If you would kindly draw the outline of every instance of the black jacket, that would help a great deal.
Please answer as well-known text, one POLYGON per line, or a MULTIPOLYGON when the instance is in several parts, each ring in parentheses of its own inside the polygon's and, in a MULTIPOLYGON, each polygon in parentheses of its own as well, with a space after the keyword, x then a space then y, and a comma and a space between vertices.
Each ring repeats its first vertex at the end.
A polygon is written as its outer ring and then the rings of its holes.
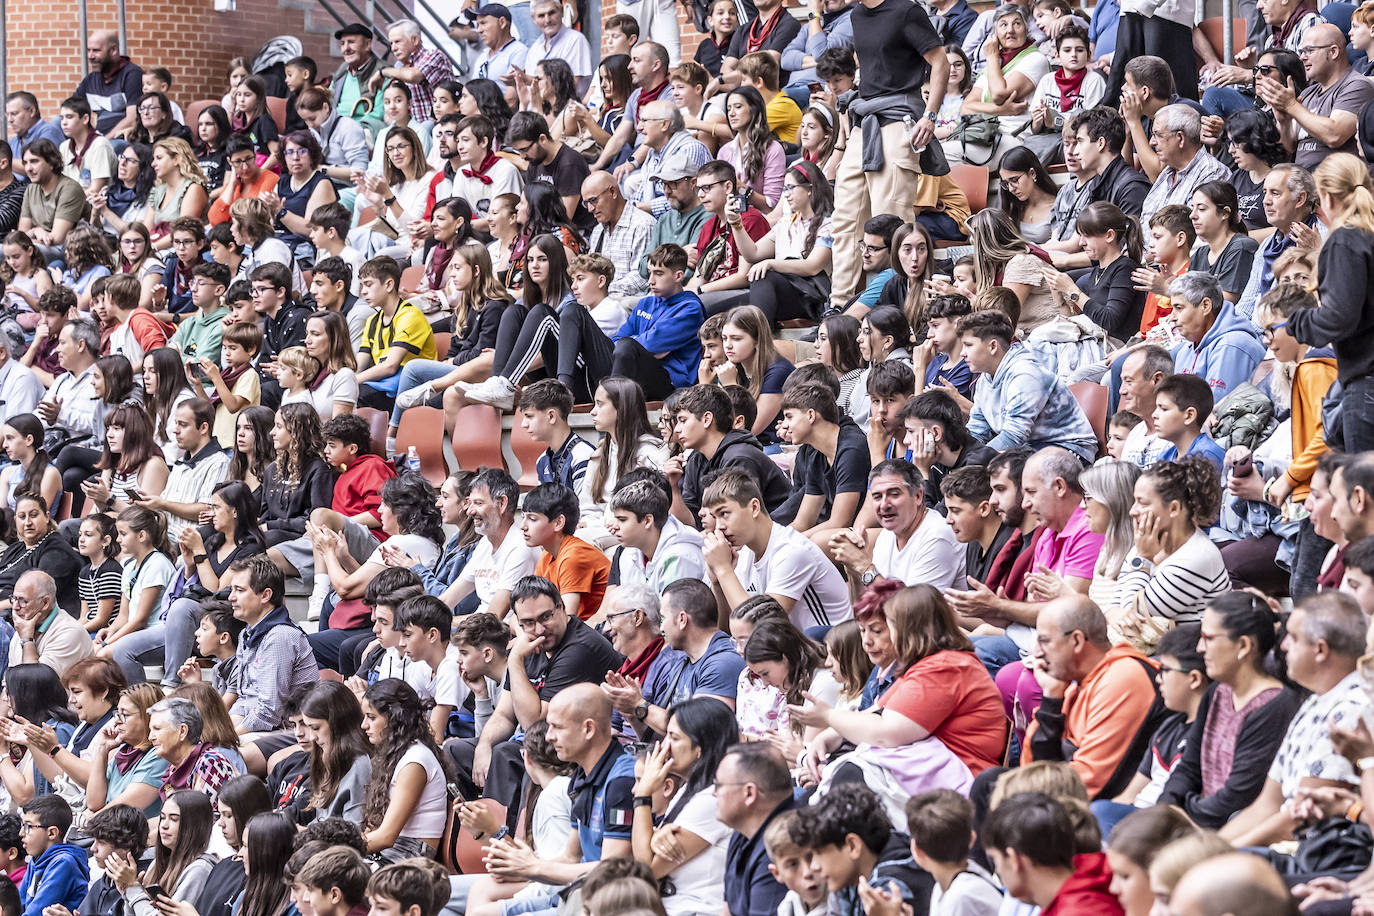
POLYGON ((1139 218, 1142 213, 1144 200, 1151 188, 1151 184, 1144 174, 1133 169, 1118 155, 1097 178, 1091 193, 1092 202, 1105 201, 1114 204, 1127 214, 1139 218))
POLYGON ((291 485, 280 478, 279 461, 273 461, 264 473, 263 488, 263 507, 261 522, 266 535, 267 544, 271 546, 303 535, 313 508, 331 507, 335 475, 323 458, 314 458, 309 462, 296 485, 291 485))
POLYGON ((749 473, 759 483, 764 499, 765 507, 776 523, 789 524, 795 512, 795 506, 788 512, 786 508, 791 487, 786 476, 764 451, 757 438, 745 430, 732 430, 726 433, 711 459, 707 459, 696 451, 687 460, 680 486, 683 501, 692 513, 694 522, 701 507, 701 499, 705 486, 704 478, 712 472, 726 468, 740 468, 749 473))
POLYGON ((0 599, 11 597, 16 583, 23 573, 33 569, 39 569, 51 575, 57 586, 57 605, 74 616, 80 616, 80 602, 76 575, 86 561, 67 542, 54 526, 50 533, 29 553, 21 540, 17 540, 0 554, 0 599))

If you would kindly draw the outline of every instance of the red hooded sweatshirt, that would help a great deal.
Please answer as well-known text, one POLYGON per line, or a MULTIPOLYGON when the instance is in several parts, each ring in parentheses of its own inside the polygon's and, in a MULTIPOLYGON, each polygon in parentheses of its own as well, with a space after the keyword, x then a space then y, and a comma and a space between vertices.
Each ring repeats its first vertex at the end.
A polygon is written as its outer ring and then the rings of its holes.
POLYGON ((1049 907, 1043 911, 1041 916, 1124 916, 1124 911, 1119 901, 1109 890, 1112 875, 1105 853, 1091 853, 1076 856, 1074 860, 1074 873, 1063 885, 1049 907))

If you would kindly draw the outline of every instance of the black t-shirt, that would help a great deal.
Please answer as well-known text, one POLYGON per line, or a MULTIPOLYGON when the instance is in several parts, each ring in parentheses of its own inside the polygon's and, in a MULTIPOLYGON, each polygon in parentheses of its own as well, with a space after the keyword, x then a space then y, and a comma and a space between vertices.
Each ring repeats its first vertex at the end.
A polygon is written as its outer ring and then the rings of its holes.
POLYGON ((725 50, 731 39, 727 39, 725 46, 717 45, 713 37, 709 33, 700 42, 694 55, 694 60, 706 70, 712 78, 719 78, 725 50))
POLYGON ((988 573, 997 557, 1014 531, 1012 527, 1002 524, 987 551, 983 551, 981 543, 975 539, 966 545, 966 572, 969 577, 985 583, 988 573))
POLYGON ((548 701, 565 688, 578 683, 601 683, 608 671, 618 669, 624 661, 623 656, 615 650, 607 639, 574 615, 569 621, 564 637, 550 656, 540 652, 526 660, 526 672, 532 685, 536 688, 541 700, 548 701))
POLYGON ((828 463, 824 454, 809 444, 800 445, 793 463, 794 488, 800 489, 803 495, 820 495, 824 497, 824 503, 818 522, 829 520, 835 496, 840 493, 865 493, 871 464, 865 433, 846 414, 840 423, 834 463, 828 463))
MULTIPOLYGON (((757 16, 739 27, 733 35, 723 57, 741 59, 750 51, 769 50, 782 53, 800 31, 800 22, 784 8, 777 23, 758 45, 751 48, 749 39, 752 28, 757 34, 762 28, 757 16)), ((780 75, 784 86, 787 82, 790 72, 783 70, 780 75)))
POLYGON ((862 100, 890 94, 905 95, 916 93, 928 78, 930 69, 924 58, 925 53, 943 46, 923 7, 908 0, 884 0, 879 5, 870 8, 861 2, 853 5, 852 22, 855 49, 863 79, 858 88, 862 100))
POLYGON ((310 759, 308 753, 302 751, 291 755, 276 765, 269 773, 267 783, 275 808, 287 811, 301 823, 301 813, 308 804, 311 793, 310 774, 310 759))
MULTIPOLYGON (((1112 338, 1123 341, 1130 339, 1138 330, 1143 313, 1146 294, 1136 289, 1130 275, 1142 265, 1123 255, 1104 268, 1094 267, 1079 278, 1077 284, 1089 299, 1083 306, 1083 312, 1112 338)), ((1248 263, 1246 267, 1247 277, 1249 268, 1248 263)))
POLYGON ((550 163, 530 163, 526 173, 526 183, 541 182, 552 185, 560 197, 579 195, 579 202, 574 213, 570 215, 573 222, 579 229, 589 232, 595 223, 594 218, 580 198, 582 184, 589 174, 589 167, 584 158, 568 145, 561 143, 559 151, 550 163))
POLYGON ((234 901, 244 884, 246 876, 242 862, 232 857, 228 857, 221 860, 214 865, 195 904, 199 916, 230 916, 234 901))
POLYGON ((1238 200, 1238 214, 1244 222, 1247 230, 1254 230, 1267 228, 1269 224, 1262 205, 1263 195, 1263 182, 1254 180, 1247 170, 1238 168, 1233 171, 1230 182, 1236 189, 1238 200))

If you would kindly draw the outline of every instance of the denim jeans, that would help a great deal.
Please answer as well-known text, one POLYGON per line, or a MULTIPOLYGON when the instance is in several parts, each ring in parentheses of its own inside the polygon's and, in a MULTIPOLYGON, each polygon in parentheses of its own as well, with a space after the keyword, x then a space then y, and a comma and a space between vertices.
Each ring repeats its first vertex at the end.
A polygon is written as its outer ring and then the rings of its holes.
POLYGON ((174 687, 181 684, 176 671, 195 651, 195 632, 200 611, 199 603, 189 598, 177 598, 169 607, 162 622, 121 638, 112 648, 113 660, 121 667, 130 685, 146 682, 143 665, 162 663, 164 671, 162 681, 164 686, 174 687))
POLYGON ((1203 92, 1201 104, 1210 114, 1224 118, 1235 112, 1245 110, 1252 110, 1255 106, 1254 97, 1245 95, 1232 86, 1210 87, 1203 92))
POLYGON ((1021 660, 1021 654, 1016 642, 1004 635, 973 637, 974 648, 980 662, 984 665, 994 679, 1003 666, 1021 660))
POLYGON ((1351 380, 1345 387, 1342 402, 1342 429, 1345 453, 1352 454, 1374 449, 1374 375, 1351 380))
POLYGON ((1091 803, 1090 808, 1098 823, 1102 835, 1105 839, 1116 824, 1130 814, 1137 810, 1134 806, 1106 800, 1099 800, 1091 803))
MULTIPOLYGON (((398 394, 443 377, 453 370, 454 366, 448 363, 421 359, 413 359, 402 366, 397 389, 398 394)), ((391 414, 390 425, 398 427, 403 410, 398 407, 394 407, 391 414)))

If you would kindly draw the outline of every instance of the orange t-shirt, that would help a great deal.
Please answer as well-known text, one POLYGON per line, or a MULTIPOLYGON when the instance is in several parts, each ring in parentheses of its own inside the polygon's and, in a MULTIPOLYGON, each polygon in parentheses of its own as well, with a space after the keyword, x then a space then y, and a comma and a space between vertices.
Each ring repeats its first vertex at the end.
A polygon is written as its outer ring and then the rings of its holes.
POLYGON ((942 650, 913 664, 881 698, 878 705, 908 718, 942 741, 975 775, 990 767, 1000 764, 1007 736, 1006 716, 1000 693, 986 669, 973 652, 942 650))
POLYGON ((225 203, 222 196, 217 195, 209 210, 208 218, 210 225, 217 225, 230 219, 229 207, 235 201, 242 198, 256 198, 261 197, 263 193, 276 190, 280 176, 264 168, 260 173, 258 179, 246 188, 240 185, 229 202, 225 203))
POLYGON ((542 551, 534 574, 547 578, 555 583, 560 594, 578 594, 582 596, 577 615, 585 621, 597 613, 608 586, 610 561, 599 549, 575 536, 568 536, 563 540, 556 557, 542 551))

